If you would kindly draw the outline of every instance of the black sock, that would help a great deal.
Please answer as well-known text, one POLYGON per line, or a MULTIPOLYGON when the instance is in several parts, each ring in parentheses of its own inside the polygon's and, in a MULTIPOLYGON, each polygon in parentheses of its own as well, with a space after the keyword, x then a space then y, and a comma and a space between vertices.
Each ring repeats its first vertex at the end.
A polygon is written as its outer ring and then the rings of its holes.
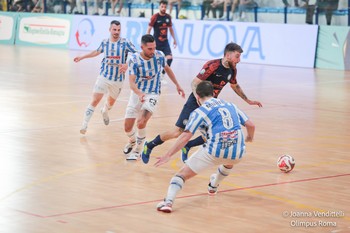
POLYGON ((204 144, 205 141, 204 140, 202 136, 198 136, 198 137, 194 139, 189 141, 185 146, 186 147, 191 148, 195 146, 198 146, 204 144))
POLYGON ((173 60, 172 57, 171 59, 167 59, 167 63, 169 67, 170 67, 173 60))
POLYGON ((160 136, 159 134, 156 138, 151 141, 147 143, 147 147, 150 149, 153 149, 155 147, 164 143, 165 142, 161 140, 160 136))

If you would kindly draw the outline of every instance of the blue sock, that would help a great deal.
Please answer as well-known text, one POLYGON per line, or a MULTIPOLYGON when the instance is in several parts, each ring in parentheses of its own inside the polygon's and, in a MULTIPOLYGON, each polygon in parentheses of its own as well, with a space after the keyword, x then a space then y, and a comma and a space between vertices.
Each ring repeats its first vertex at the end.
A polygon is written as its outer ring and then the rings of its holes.
POLYGON ((195 147, 193 146, 198 146, 204 144, 205 142, 202 136, 198 136, 198 137, 194 139, 189 141, 185 146, 185 147, 190 148, 195 147))
POLYGON ((147 147, 150 149, 153 149, 155 147, 164 143, 165 142, 161 140, 160 136, 159 134, 156 138, 151 141, 147 143, 147 147))

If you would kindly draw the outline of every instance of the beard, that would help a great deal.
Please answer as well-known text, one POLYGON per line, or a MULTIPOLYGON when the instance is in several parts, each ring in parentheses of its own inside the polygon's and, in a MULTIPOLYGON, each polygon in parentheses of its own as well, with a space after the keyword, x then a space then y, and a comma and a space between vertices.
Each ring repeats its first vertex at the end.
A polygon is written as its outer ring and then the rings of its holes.
POLYGON ((236 67, 236 63, 233 62, 233 61, 229 61, 227 62, 230 68, 233 69, 236 67))

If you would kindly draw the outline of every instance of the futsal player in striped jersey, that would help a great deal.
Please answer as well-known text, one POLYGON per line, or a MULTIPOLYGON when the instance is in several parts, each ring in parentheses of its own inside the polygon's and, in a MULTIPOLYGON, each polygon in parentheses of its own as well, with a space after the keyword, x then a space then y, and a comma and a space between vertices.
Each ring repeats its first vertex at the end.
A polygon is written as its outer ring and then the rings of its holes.
POLYGON ((132 54, 128 59, 129 73, 129 82, 131 91, 129 101, 127 106, 124 125, 125 132, 129 139, 129 143, 124 147, 124 152, 127 156, 127 160, 137 160, 140 155, 146 135, 146 126, 148 121, 156 109, 161 91, 161 78, 160 80, 161 71, 164 69, 171 80, 175 85, 178 93, 184 98, 186 94, 177 81, 175 76, 169 65, 167 65, 165 56, 163 52, 156 50, 156 45, 154 37, 150 34, 142 35, 141 42, 141 52, 132 54), (136 125, 137 131, 133 128, 136 121, 136 125))
POLYGON ((85 55, 73 58, 76 63, 86 58, 90 58, 95 57, 103 53, 104 56, 101 62, 100 74, 97 78, 93 91, 92 100, 86 109, 80 133, 85 134, 87 130, 88 124, 97 106, 105 94, 108 93, 108 96, 101 110, 105 126, 109 124, 109 117, 108 112, 113 106, 121 91, 125 77, 125 73, 128 67, 126 63, 127 55, 129 52, 133 53, 137 51, 134 45, 129 40, 120 37, 121 29, 121 25, 118 20, 111 21, 109 30, 111 38, 103 40, 97 49, 85 55))
POLYGON ((208 81, 204 81, 198 84, 194 95, 201 106, 192 112, 188 122, 184 131, 166 154, 159 158, 155 164, 157 167, 169 161, 171 157, 185 145, 198 129, 202 132, 206 139, 206 143, 199 148, 187 161, 177 174, 171 179, 165 199, 157 205, 157 210, 168 213, 172 212, 172 205, 178 192, 181 190, 185 182, 207 168, 218 165, 217 172, 210 176, 210 181, 208 185, 208 194, 216 194, 218 186, 223 179, 229 175, 232 168, 244 158, 245 150, 245 142, 252 142, 254 137, 255 127, 252 121, 239 109, 233 104, 213 97, 214 88, 212 83, 208 81), (247 134, 245 138, 242 129, 241 125, 246 127, 247 134))

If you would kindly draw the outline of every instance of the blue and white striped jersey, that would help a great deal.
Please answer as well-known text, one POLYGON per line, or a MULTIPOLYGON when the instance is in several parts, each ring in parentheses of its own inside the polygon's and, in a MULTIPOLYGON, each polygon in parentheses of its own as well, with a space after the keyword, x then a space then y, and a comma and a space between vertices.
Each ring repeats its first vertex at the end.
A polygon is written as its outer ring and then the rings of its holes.
POLYGON ((161 90, 161 84, 160 75, 162 70, 165 66, 166 60, 164 53, 160 51, 156 50, 154 55, 151 59, 147 60, 143 59, 140 53, 135 53, 131 55, 128 63, 129 65, 129 75, 135 75, 136 77, 135 83, 137 84, 138 89, 144 93, 148 94, 152 93, 153 94, 160 94, 161 90))
POLYGON ((244 125, 248 119, 247 115, 240 110, 233 104, 220 99, 212 98, 201 105, 201 106, 191 113, 190 117, 185 129, 186 130, 194 134, 198 127, 207 140, 206 143, 203 145, 209 154, 219 158, 235 159, 243 155, 245 146, 244 137, 241 129, 241 125, 244 125))
POLYGON ((122 82, 125 78, 125 74, 119 72, 118 65, 126 62, 127 55, 130 51, 133 53, 137 51, 135 47, 131 42, 124 38, 120 38, 117 42, 112 42, 108 39, 103 40, 97 50, 102 53, 104 53, 104 57, 101 62, 100 75, 109 80, 114 81, 118 81, 122 82))

